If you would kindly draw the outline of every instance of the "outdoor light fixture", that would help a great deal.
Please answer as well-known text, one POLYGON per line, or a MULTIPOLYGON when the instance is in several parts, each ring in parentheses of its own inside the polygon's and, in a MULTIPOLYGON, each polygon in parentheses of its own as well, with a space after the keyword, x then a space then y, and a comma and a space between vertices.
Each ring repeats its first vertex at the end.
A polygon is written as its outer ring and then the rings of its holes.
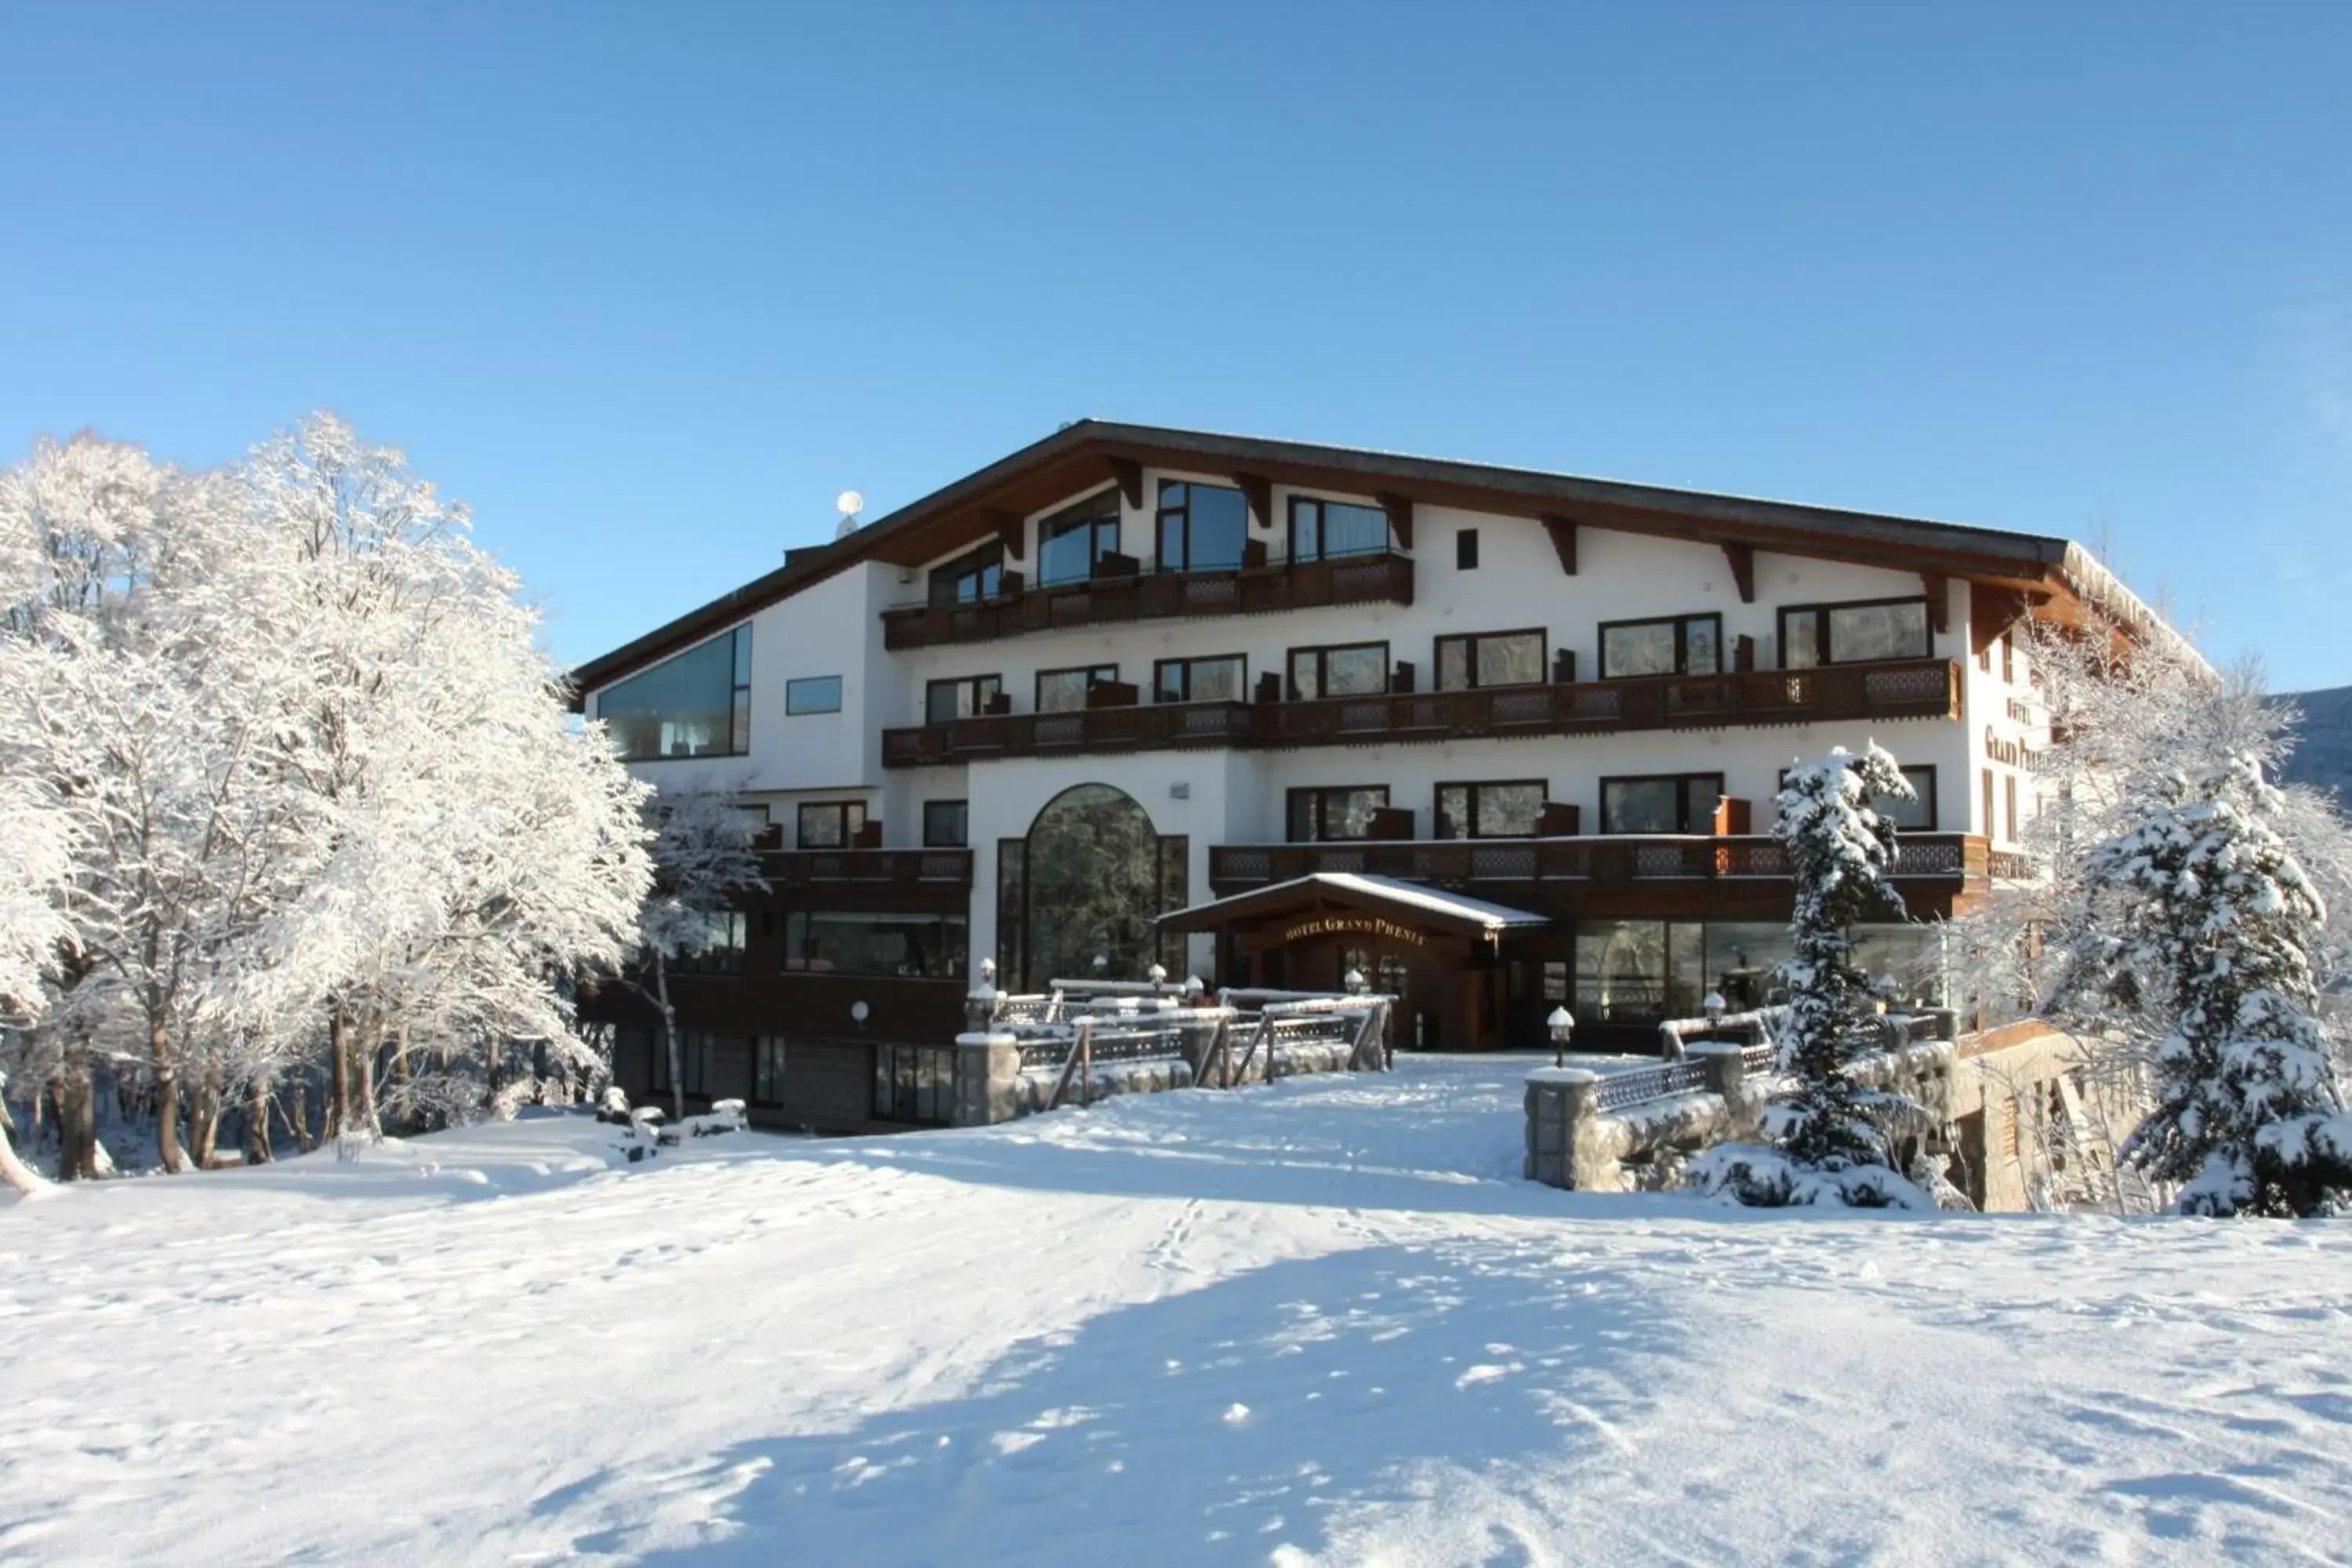
POLYGON ((1197 999, 1206 989, 1204 983, 1197 973, 1187 977, 1183 986, 1184 994, 1189 999, 1197 999))
POLYGON ((1092 961, 1092 966, 1098 977, 1107 973, 1109 964, 1108 955, 1105 952, 1097 952, 1092 961))
POLYGON ((1346 973, 1343 980, 1344 990, 1352 994, 1362 994, 1367 989, 1367 983, 1364 975, 1358 970, 1350 968, 1346 973))
POLYGON ((1710 1022, 1719 1021, 1727 1010, 1727 1002, 1718 991, 1710 990, 1703 999, 1701 1005, 1710 1022))
POLYGON ((1167 971, 1163 965, 1154 963, 1147 972, 1147 977, 1156 988, 1164 984, 1167 977, 1167 971))
POLYGON ((849 1010, 850 1017, 862 1033, 870 1016, 870 1009, 868 1004, 861 998, 852 1002, 849 1010))
POLYGON ((1549 1031, 1555 1047, 1555 1067, 1564 1067, 1566 1055, 1575 1026, 1574 1019, 1564 1005, 1555 1008, 1546 1020, 1549 1031))

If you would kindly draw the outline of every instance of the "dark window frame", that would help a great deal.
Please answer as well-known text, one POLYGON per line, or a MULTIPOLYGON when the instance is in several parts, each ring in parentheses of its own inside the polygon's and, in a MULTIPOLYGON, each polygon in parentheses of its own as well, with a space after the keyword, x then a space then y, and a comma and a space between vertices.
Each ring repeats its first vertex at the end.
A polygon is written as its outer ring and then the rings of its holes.
POLYGON ((922 847, 929 848, 969 848, 970 845, 968 797, 927 799, 921 803, 922 847), (935 837, 932 816, 935 807, 956 807, 961 814, 961 831, 951 839, 935 837))
POLYGON ((951 1120, 955 1047, 887 1041, 874 1046, 869 1107, 875 1121, 911 1126, 945 1125, 951 1120), (936 1116, 919 1115, 923 1081, 929 1079, 936 1116), (902 1079, 917 1086, 912 1093, 902 1100, 898 1089, 902 1079), (898 1066, 903 1056, 908 1070, 902 1076, 898 1066))
POLYGON ((789 1054, 788 1039, 782 1035, 761 1034, 753 1037, 751 1089, 749 1097, 750 1104, 777 1108, 782 1104, 789 1054))
POLYGON ((1286 511, 1286 558, 1293 562, 1356 559, 1364 559, 1393 552, 1394 543, 1384 509, 1360 502, 1342 500, 1320 495, 1294 493, 1287 498, 1286 511), (1377 548, 1366 550, 1333 551, 1328 546, 1328 508, 1337 506, 1379 515, 1381 519, 1381 542, 1377 548), (1299 544, 1299 521, 1302 509, 1318 508, 1314 521, 1315 547, 1310 551, 1302 551, 1299 544))
POLYGON ((1674 679, 1725 673, 1728 661, 1721 611, 1645 616, 1601 622, 1596 628, 1598 674, 1601 679, 1674 679), (1664 676, 1649 673, 1620 676, 1611 672, 1609 658, 1609 634, 1614 630, 1671 624, 1675 630, 1675 668, 1664 676), (1688 623, 1711 619, 1715 627, 1716 669, 1695 672, 1690 668, 1688 623))
POLYGON ((1294 647, 1286 650, 1283 670, 1286 700, 1327 700, 1328 656, 1335 652, 1349 652, 1374 647, 1381 649, 1381 689, 1379 693, 1349 694, 1353 696, 1387 695, 1394 689, 1394 674, 1391 647, 1387 638, 1294 647), (1312 656, 1316 661, 1318 693, 1314 699, 1301 698, 1295 676, 1297 662, 1301 656, 1312 656))
POLYGON ((1042 701, 1043 681, 1049 677, 1082 673, 1087 675, 1087 689, 1089 692, 1096 687, 1118 682, 1119 664, 1112 663, 1053 668, 1036 671, 1033 679, 1033 712, 1072 711, 1076 710, 1046 710, 1042 701))
POLYGON ((1464 526, 1456 529, 1454 534, 1455 556, 1455 571, 1475 571, 1479 565, 1479 529, 1475 526, 1464 526))
MULTIPOLYGON (((1895 656, 1899 658, 1932 658, 1935 635, 1930 599, 1923 594, 1865 599, 1817 602, 1780 606, 1775 616, 1780 667, 1783 669, 1825 667, 1847 662, 1876 662, 1839 659, 1833 646, 1830 613, 1836 610, 1874 608, 1914 605, 1921 606, 1924 648, 1920 654, 1895 656), (1815 645, 1818 656, 1815 667, 1791 666, 1788 661, 1790 643, 1788 629, 1791 616, 1815 616, 1815 645)), ((1988 647, 1986 668, 1990 669, 1988 647)))
POLYGON ((1549 628, 1544 626, 1484 632, 1443 635, 1433 638, 1431 688, 1433 691, 1459 689, 1501 689, 1522 686, 1542 685, 1547 682, 1549 649, 1549 628), (1489 689, 1477 679, 1478 645, 1485 641, 1532 637, 1538 643, 1536 679, 1524 682, 1501 683, 1489 689), (1460 689, 1444 686, 1444 647, 1454 642, 1466 645, 1465 666, 1469 684, 1460 689))
POLYGON ((1534 787, 1538 793, 1538 817, 1543 801, 1549 798, 1549 779, 1509 778, 1500 779, 1441 780, 1434 784, 1433 794, 1432 835, 1440 839, 1449 839, 1443 805, 1444 791, 1461 788, 1471 792, 1467 802, 1468 831, 1459 837, 1464 839, 1537 837, 1537 830, 1532 826, 1527 833, 1488 833, 1479 827, 1478 791, 1488 789, 1534 787))
POLYGON ((1118 553, 1122 519, 1118 488, 1115 485, 1085 497, 1039 520, 1036 530, 1038 587, 1064 586, 1087 582, 1092 579, 1094 565, 1108 555, 1118 553), (1076 575, 1049 578, 1044 574, 1049 544, 1087 527, 1093 529, 1086 573, 1076 575))
POLYGON ((1237 487, 1162 477, 1158 482, 1152 534, 1156 570, 1161 572, 1238 572, 1243 561, 1238 555, 1231 565, 1194 566, 1192 491, 1213 490, 1230 495, 1240 502, 1242 521, 1241 543, 1244 554, 1250 537, 1250 510, 1245 494, 1237 487), (1180 519, 1184 556, 1181 563, 1171 566, 1166 552, 1167 525, 1171 518, 1180 519), (1167 499, 1171 489, 1182 490, 1185 500, 1171 505, 1167 499))
POLYGON ((796 802, 794 844, 796 848, 813 848, 829 850, 846 849, 852 846, 857 830, 862 828, 869 815, 866 801, 856 799, 796 802), (806 828, 813 813, 820 814, 833 811, 838 817, 842 833, 837 844, 810 844, 806 828), (855 828, 850 825, 849 815, 853 809, 858 816, 855 828))
MULTIPOLYGON (((1620 831, 1614 821, 1610 804, 1611 784, 1675 783, 1678 787, 1678 819, 1686 826, 1672 831, 1669 836, 1706 836, 1711 830, 1714 805, 1727 794, 1727 776, 1720 772, 1694 772, 1690 773, 1629 775, 1604 775, 1597 781, 1601 836, 1618 836, 1620 831), (1689 826, 1695 817, 1689 786, 1694 781, 1713 780, 1716 787, 1706 800, 1706 810, 1695 814, 1704 826, 1689 826)), ((1643 837, 1656 836, 1652 829, 1629 836, 1643 837)))
POLYGON ((1237 662, 1242 668, 1236 696, 1229 700, 1247 700, 1249 694, 1249 671, 1248 656, 1244 651, 1226 654, 1186 656, 1154 660, 1151 693, 1151 701, 1189 702, 1196 700, 1192 695, 1192 666, 1201 663, 1237 662), (1163 673, 1172 667, 1182 671, 1181 696, 1163 699, 1161 695, 1163 673))
POLYGON ((1286 790, 1284 825, 1286 843, 1351 843, 1368 841, 1361 836, 1334 837, 1327 831, 1328 817, 1325 806, 1327 797, 1333 795, 1377 792, 1381 797, 1379 809, 1386 809, 1393 805, 1391 787, 1384 783, 1293 787, 1286 790), (1303 840, 1289 837, 1298 804, 1303 799, 1312 801, 1313 837, 1303 840))
POLYGON ((881 981, 932 985, 966 984, 970 957, 970 917, 968 911, 844 909, 835 906, 789 910, 777 959, 777 972, 795 979, 881 981), (942 942, 937 957, 943 973, 933 974, 898 973, 867 969, 810 967, 814 955, 803 950, 810 944, 808 926, 814 921, 846 917, 872 923, 903 921, 909 925, 936 925, 942 942), (959 933, 965 956, 959 965, 950 950, 959 933))
POLYGON ((730 639, 730 711, 728 749, 633 754, 622 750, 621 761, 631 763, 698 760, 750 754, 751 674, 750 643, 753 624, 749 620, 639 668, 596 691, 597 719, 610 721, 606 705, 611 697, 648 674, 698 652, 723 639, 730 639))
MULTIPOLYGON (((1927 777, 1924 788, 1915 783, 1915 793, 1927 810, 1927 820, 1924 826, 1900 826, 1897 831, 1906 834, 1935 833, 1939 831, 1937 764, 1898 763, 1898 770, 1905 774, 1925 773, 1927 777)), ((1781 768, 1777 775, 1776 795, 1786 790, 1790 768, 1781 768)))
POLYGON ((667 962, 669 973, 679 976, 711 977, 738 977, 746 972, 750 931, 749 912, 737 907, 716 912, 715 918, 725 926, 725 935, 709 945, 691 952, 682 951, 667 962))
POLYGON ((930 679, 926 682, 924 697, 924 721, 927 725, 954 721, 933 717, 933 697, 943 689, 972 688, 971 714, 956 717, 981 716, 986 711, 978 689, 982 682, 992 683, 994 689, 992 696, 1001 694, 1003 689, 1002 672, 988 674, 930 679))
POLYGON ((841 713, 845 707, 845 678, 838 674, 788 679, 785 683, 785 713, 787 717, 817 716, 841 713), (833 686, 832 706, 796 706, 795 689, 822 684, 830 681, 833 686))
POLYGON ((929 569, 928 603, 936 607, 983 602, 1002 595, 1005 552, 1003 540, 987 542, 929 569), (968 595, 960 591, 965 579, 974 579, 974 591, 968 595))

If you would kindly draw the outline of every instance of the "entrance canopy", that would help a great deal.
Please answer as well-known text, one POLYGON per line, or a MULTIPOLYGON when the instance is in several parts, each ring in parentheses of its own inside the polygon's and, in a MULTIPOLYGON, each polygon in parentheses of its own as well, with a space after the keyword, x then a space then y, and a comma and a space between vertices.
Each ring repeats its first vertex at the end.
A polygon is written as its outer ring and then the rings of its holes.
POLYGON ((1493 938, 1506 929, 1550 926, 1551 918, 1389 877, 1341 872, 1318 872, 1160 916, 1162 930, 1173 931, 1213 931, 1286 916, 1297 917, 1285 939, 1359 931, 1377 935, 1384 923, 1399 936, 1425 931, 1465 938, 1493 938))

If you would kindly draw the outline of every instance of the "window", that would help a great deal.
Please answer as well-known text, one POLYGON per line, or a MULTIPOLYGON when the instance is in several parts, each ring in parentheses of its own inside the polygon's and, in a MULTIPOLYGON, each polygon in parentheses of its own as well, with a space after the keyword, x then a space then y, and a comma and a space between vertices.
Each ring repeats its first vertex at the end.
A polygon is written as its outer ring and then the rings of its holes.
POLYGON ((843 680, 838 675, 789 679, 786 684, 786 712, 788 716, 836 713, 842 710, 843 680))
POLYGON ((1158 835, 1149 812, 1131 796, 1109 785, 1087 783, 1064 791, 1040 810, 1024 839, 1000 840, 998 899, 1000 982, 1007 990, 1043 990, 1056 977, 1139 979, 1155 961, 1181 974, 1187 938, 1158 929, 1156 918, 1190 903, 1190 848, 1186 835, 1158 835))
POLYGON ((1927 601, 1923 598, 1782 608, 1779 616, 1782 668, 1806 668, 1821 665, 1927 657, 1930 651, 1927 601))
POLYGON ((748 925, 744 910, 730 910, 712 915, 706 944, 690 950, 683 948, 668 964, 672 972, 683 974, 730 975, 742 973, 748 925))
POLYGON ((863 801, 802 803, 797 811, 797 845, 801 849, 848 847, 866 823, 866 812, 863 801))
POLYGON ((987 544, 930 570, 929 595, 929 603, 935 605, 968 604, 1000 595, 1003 590, 1003 545, 1001 541, 987 544))
POLYGON ((1601 832, 1605 834, 1706 834, 1711 832, 1716 805, 1724 793, 1724 776, 1718 773, 1698 774, 1601 779, 1601 832))
POLYGON ((1287 795, 1288 839, 1296 843, 1363 839, 1367 835, 1373 813, 1389 805, 1389 792, 1386 785, 1292 789, 1287 795))
POLYGON ((1001 676, 994 675, 929 680, 926 689, 926 722, 939 724, 984 714, 1001 690, 1001 676))
POLYGON ((1389 645, 1383 642, 1292 649, 1289 656, 1291 700, 1310 700, 1325 698, 1384 694, 1389 690, 1389 645))
POLYGON ((783 1100, 785 1064, 785 1043, 783 1037, 776 1036, 761 1036, 756 1038, 751 1100, 756 1103, 780 1106, 783 1100))
POLYGON ((965 847, 968 844, 968 803, 963 800, 933 800, 924 802, 922 820, 923 846, 927 847, 965 847))
POLYGON ((961 980, 966 973, 967 918, 962 914, 794 910, 787 916, 786 943, 782 967, 786 973, 948 980, 961 980))
POLYGON ((1996 831, 1995 807, 1995 776, 1991 769, 1983 769, 1981 773, 1981 813, 1982 831, 1989 838, 1996 831))
POLYGON ((1102 665, 1042 671, 1035 676, 1035 712, 1074 711, 1086 707, 1087 693, 1097 686, 1118 680, 1118 666, 1102 665))
POLYGON ((1390 535, 1387 514, 1379 508, 1295 496, 1289 500, 1289 556, 1294 560, 1315 560, 1385 552, 1389 546, 1390 535))
POLYGON ((876 1047, 873 1115, 879 1120, 905 1122, 944 1124, 952 1120, 954 1051, 950 1048, 888 1044, 876 1047))
POLYGON ((1548 786, 1544 781, 1508 782, 1440 784, 1436 790, 1435 836, 1441 839, 1534 836, 1548 786))
POLYGON ((668 758, 746 754, 749 747, 751 627, 747 623, 604 689, 597 695, 596 712, 624 761, 645 761, 668 758))
POLYGON ((2014 844, 2019 838, 2019 794, 2017 777, 2007 774, 2004 778, 2005 802, 2005 824, 2007 839, 2014 844))
POLYGON ((1601 679, 1716 674, 1722 669, 1721 616, 1711 614, 1630 622, 1604 623, 1600 627, 1601 679))
POLYGON ((740 1037, 719 1036, 702 1030, 682 1030, 678 1037, 682 1087, 687 1095, 709 1099, 722 1098, 739 1088, 741 1057, 738 1054, 743 1043, 740 1037), (736 1065, 732 1074, 722 1069, 724 1061, 731 1057, 736 1065))
POLYGON ((1477 528, 1465 527, 1457 530, 1454 535, 1456 569, 1462 572, 1475 569, 1479 563, 1479 541, 1477 528))
POLYGON ((1160 571, 1232 571, 1240 568, 1247 531, 1247 504, 1240 489, 1164 479, 1160 483, 1157 518, 1158 565, 1160 571))
POLYGON ((1155 665, 1154 702, 1239 701, 1246 696, 1246 660, 1243 654, 1205 658, 1161 660, 1155 665))
POLYGON ((1483 687, 1541 683, 1545 678, 1546 632, 1540 629, 1449 637, 1436 638, 1437 690, 1452 690, 1483 687))
POLYGON ((1038 581, 1042 586, 1086 581, 1092 575, 1094 562, 1118 552, 1120 512, 1116 487, 1080 501, 1039 522, 1038 581))
POLYGON ((2001 679, 2006 684, 2013 684, 2015 680, 2014 666, 2015 655, 2013 633, 2004 632, 2001 638, 2001 679))
POLYGON ((672 1086, 672 1082, 668 1043, 659 1030, 651 1031, 649 1083, 652 1089, 659 1093, 667 1093, 672 1086))

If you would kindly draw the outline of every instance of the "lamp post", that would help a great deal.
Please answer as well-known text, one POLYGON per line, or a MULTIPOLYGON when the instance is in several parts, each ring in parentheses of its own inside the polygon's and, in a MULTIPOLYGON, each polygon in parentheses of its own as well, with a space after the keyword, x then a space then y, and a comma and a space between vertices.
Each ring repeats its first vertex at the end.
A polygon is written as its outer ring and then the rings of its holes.
POLYGON ((1575 1026, 1575 1020, 1563 1005, 1555 1008, 1546 1020, 1550 1037, 1555 1047, 1555 1067, 1564 1067, 1566 1056, 1575 1026))
POLYGON ((1710 1023, 1719 1022, 1727 1010, 1727 1002, 1718 991, 1710 990, 1702 1001, 1702 1007, 1710 1023))
POLYGON ((1343 987, 1348 994, 1354 995, 1360 995, 1366 993, 1368 986, 1366 979, 1360 970, 1351 968, 1343 976, 1343 987))
POLYGON ((1155 998, 1159 996, 1167 978, 1167 971, 1163 965, 1154 962, 1147 972, 1147 977, 1152 986, 1155 998))

